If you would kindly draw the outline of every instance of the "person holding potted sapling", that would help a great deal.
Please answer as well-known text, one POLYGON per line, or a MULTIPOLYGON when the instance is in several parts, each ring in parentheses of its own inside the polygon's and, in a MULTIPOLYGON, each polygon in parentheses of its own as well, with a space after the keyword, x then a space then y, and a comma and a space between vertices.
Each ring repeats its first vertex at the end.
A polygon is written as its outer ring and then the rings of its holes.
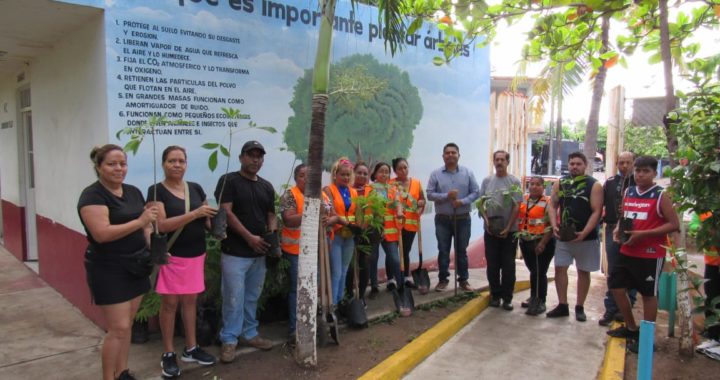
POLYGON ((509 311, 513 308, 512 302, 515 280, 515 254, 517 247, 517 240, 515 233, 518 229, 517 220, 519 205, 522 201, 522 196, 519 179, 507 172, 510 157, 509 153, 503 150, 493 152, 493 163, 496 173, 483 179, 480 188, 480 216, 484 222, 484 238, 487 263, 487 275, 489 283, 491 296, 490 307, 499 307, 502 299, 502 308, 509 311))
POLYGON ((567 270, 574 260, 578 274, 575 313, 576 320, 582 322, 588 320, 584 311, 584 303, 590 287, 590 272, 600 270, 600 253, 598 228, 603 206, 603 190, 601 184, 591 176, 585 174, 588 158, 581 152, 574 152, 569 155, 568 165, 570 173, 554 184, 551 199, 552 204, 548 211, 554 234, 557 238, 555 253, 555 280, 559 303, 555 308, 546 314, 547 318, 569 317, 569 309, 567 296, 568 278, 567 270), (561 218, 557 217, 559 211, 561 218))
POLYGON ((218 209, 208 206, 205 193, 198 183, 183 181, 187 166, 187 157, 185 149, 179 146, 170 145, 162 152, 162 166, 165 176, 163 181, 148 188, 148 199, 157 191, 157 200, 147 203, 158 208, 158 224, 160 232, 169 234, 168 250, 170 254, 168 264, 160 266, 157 277, 156 292, 163 296, 159 315, 164 351, 161 360, 162 375, 166 378, 173 378, 181 375, 181 369, 178 365, 173 343, 177 306, 181 307, 186 344, 180 359, 185 362, 196 362, 202 365, 215 365, 216 358, 206 352, 197 344, 196 331, 197 297, 205 288, 204 274, 206 253, 205 231, 209 223, 209 218, 216 214, 218 209))
POLYGON ((628 236, 626 240, 622 241, 620 227, 614 229, 614 240, 621 244, 620 254, 610 272, 609 285, 617 305, 624 317, 625 325, 607 332, 609 336, 628 339, 627 347, 630 352, 638 353, 639 326, 634 318, 627 293, 627 289, 637 289, 642 296, 643 310, 643 320, 654 322, 657 315, 657 302, 658 282, 664 263, 666 253, 667 235, 679 230, 679 218, 673 206, 671 198, 654 180, 657 174, 658 159, 648 156, 640 156, 634 162, 635 186, 630 186, 626 191, 622 206, 622 216, 632 217, 632 228, 623 232, 628 236))

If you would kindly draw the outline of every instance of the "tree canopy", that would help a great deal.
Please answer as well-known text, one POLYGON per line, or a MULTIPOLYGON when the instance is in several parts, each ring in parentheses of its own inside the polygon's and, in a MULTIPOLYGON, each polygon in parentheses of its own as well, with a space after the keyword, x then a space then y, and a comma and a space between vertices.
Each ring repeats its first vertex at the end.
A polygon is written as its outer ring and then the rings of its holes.
MULTIPOLYGON (((381 160, 388 161, 395 157, 408 155, 413 142, 413 132, 422 118, 423 108, 418 90, 411 82, 408 74, 392 64, 382 64, 370 55, 355 55, 344 58, 330 68, 330 101, 326 117, 325 148, 323 167, 327 171, 334 161, 343 156, 347 156, 372 162, 381 160), (380 86, 369 89, 371 95, 367 96, 368 91, 360 91, 355 94, 358 76, 363 78, 362 82, 380 84, 380 86)), ((312 70, 306 70, 305 75, 299 79, 294 88, 294 96, 290 104, 295 114, 289 118, 287 128, 284 133, 284 140, 289 150, 295 153, 296 157, 302 161, 306 161, 311 112, 311 90, 312 70)))

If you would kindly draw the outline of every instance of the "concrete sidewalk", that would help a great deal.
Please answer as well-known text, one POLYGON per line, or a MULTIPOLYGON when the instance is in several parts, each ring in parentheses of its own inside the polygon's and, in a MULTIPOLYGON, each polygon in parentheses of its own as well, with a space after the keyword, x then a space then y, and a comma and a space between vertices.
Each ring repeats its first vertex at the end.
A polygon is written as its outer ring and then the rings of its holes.
MULTIPOLYGON (((525 315, 519 303, 530 296, 530 290, 517 293, 514 299, 515 310, 509 312, 499 308, 488 308, 407 375, 405 379, 437 379, 442 378, 465 379, 595 379, 602 364, 607 337, 605 328, 599 327, 597 322, 604 310, 603 301, 605 289, 605 277, 598 274, 592 276, 590 293, 585 303, 585 311, 588 317, 586 322, 577 322, 574 317, 575 284, 577 279, 571 267, 568 296, 571 312, 568 318, 549 319, 544 316, 532 317, 525 315)), ((548 311, 558 303, 555 288, 551 283, 548 290, 548 311)))
MULTIPOLYGON (((35 273, 0 246, 0 337, 0 379, 90 379, 99 378, 101 373, 100 351, 105 333, 83 315, 61 295, 42 280, 35 273)), ((129 363, 131 371, 141 379, 160 379, 160 356, 163 351, 159 333, 155 332, 148 343, 131 346, 129 363)), ((376 299, 368 301, 367 316, 371 319, 386 315, 394 310, 394 304, 390 293, 382 290, 376 299)), ((261 324, 260 333, 278 345, 285 343, 287 331, 286 323, 261 324)), ((184 379, 207 379, 207 369, 195 364, 180 363, 184 379)), ((452 283, 446 292, 431 291, 423 296, 414 291, 414 298, 417 305, 453 296, 452 283)), ((470 269, 470 284, 477 289, 488 285, 484 269, 470 269)), ((527 279, 528 275, 522 261, 517 261, 518 279, 527 279)), ((184 343, 183 338, 175 337, 176 351, 180 351, 184 343)), ((220 347, 206 347, 208 352, 218 356, 220 347)), ((237 349, 240 356, 255 350, 250 348, 237 349)), ((430 272, 433 287, 437 281, 437 272, 430 272)))

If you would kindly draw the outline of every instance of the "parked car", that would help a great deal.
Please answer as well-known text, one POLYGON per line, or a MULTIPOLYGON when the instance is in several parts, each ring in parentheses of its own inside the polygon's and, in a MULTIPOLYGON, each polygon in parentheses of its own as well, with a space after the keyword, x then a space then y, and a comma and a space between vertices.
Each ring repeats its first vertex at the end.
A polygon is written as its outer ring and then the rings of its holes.
POLYGON ((598 157, 595 157, 594 159, 593 166, 593 170, 596 172, 604 172, 605 169, 603 160, 598 157))

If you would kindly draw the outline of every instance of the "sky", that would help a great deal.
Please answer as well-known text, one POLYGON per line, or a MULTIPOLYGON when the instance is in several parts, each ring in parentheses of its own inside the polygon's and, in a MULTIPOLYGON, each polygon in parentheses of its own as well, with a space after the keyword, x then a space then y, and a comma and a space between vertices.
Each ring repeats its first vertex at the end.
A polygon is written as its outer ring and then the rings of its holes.
MULTIPOLYGON (((618 64, 608 70, 605 86, 605 94, 618 85, 625 86, 626 98, 636 98, 664 96, 665 92, 662 65, 658 64, 651 65, 647 63, 650 55, 639 50, 632 56, 625 56, 629 67, 625 68, 618 64)), ((503 24, 498 29, 497 37, 491 45, 491 72, 493 76, 513 76, 517 74, 518 62, 521 58, 521 49, 526 40, 526 32, 532 28, 533 22, 531 18, 527 17, 521 21, 509 27, 503 24)), ((566 98, 563 107, 563 116, 565 120, 576 121, 588 119, 592 91, 590 81, 586 80, 582 85, 578 86, 570 97, 566 98)), ((701 31, 692 38, 696 41, 703 41, 699 56, 717 53, 717 47, 720 42, 720 33, 707 31, 701 31)), ((687 90, 691 88, 690 83, 681 78, 680 73, 676 70, 674 80, 676 89, 687 90)), ((609 110, 606 96, 600 109, 600 124, 607 124, 609 110)), ((619 30, 624 30, 623 26, 614 20, 611 26, 611 43, 615 41, 615 37, 619 30)), ((528 68, 528 76, 537 75, 543 65, 533 65, 528 68)), ((631 118, 630 102, 626 102, 625 118, 631 118)), ((670 20, 674 19, 677 9, 670 9, 670 20)), ((549 120, 549 111, 545 116, 545 120, 549 120)))

